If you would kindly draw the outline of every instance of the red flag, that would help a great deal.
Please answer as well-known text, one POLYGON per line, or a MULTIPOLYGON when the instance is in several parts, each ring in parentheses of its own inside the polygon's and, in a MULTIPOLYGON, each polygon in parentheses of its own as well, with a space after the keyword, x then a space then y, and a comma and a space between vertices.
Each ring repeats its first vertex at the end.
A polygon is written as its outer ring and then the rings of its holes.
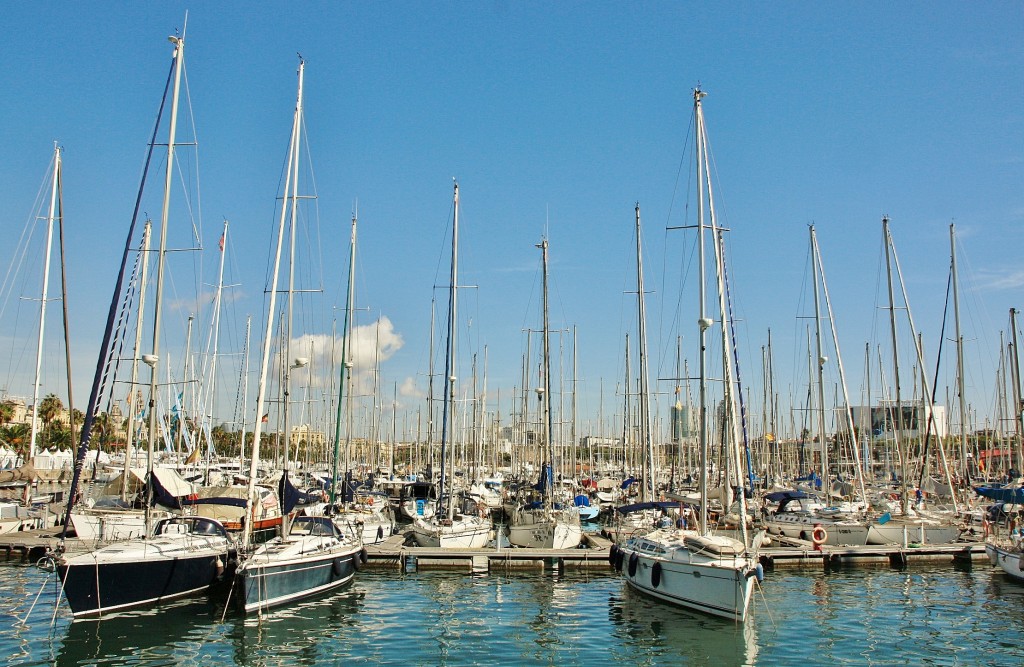
POLYGON ((225 240, 225 236, 223 233, 219 240, 219 248, 222 253, 224 250, 225 240))

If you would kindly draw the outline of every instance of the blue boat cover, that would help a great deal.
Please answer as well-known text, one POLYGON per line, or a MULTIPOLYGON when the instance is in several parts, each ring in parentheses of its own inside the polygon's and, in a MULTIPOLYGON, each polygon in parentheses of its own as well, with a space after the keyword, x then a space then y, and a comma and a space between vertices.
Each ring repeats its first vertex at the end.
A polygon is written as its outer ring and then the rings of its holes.
POLYGON ((1024 489, 1020 488, 977 487, 973 489, 981 496, 995 500, 1009 503, 1020 504, 1024 504, 1024 489))

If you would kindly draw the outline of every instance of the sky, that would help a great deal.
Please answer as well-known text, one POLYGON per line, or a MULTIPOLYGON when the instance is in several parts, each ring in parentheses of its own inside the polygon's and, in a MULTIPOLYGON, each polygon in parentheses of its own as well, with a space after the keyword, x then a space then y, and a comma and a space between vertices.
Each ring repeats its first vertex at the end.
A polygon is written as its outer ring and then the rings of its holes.
MULTIPOLYGON (((343 320, 351 217, 359 211, 355 290, 359 392, 378 386, 383 416, 398 396, 398 430, 412 431, 430 373, 431 298, 438 299, 436 331, 443 331, 450 255, 453 178, 460 188, 458 392, 470 393, 474 353, 481 395, 485 366, 488 408, 507 424, 527 348, 527 331, 541 329, 541 238, 548 239, 552 346, 567 406, 575 337, 578 420, 588 432, 620 429, 627 333, 636 374, 636 249, 633 206, 641 205, 650 376, 662 414, 672 389, 678 336, 686 364, 695 364, 696 313, 679 295, 694 284, 676 269, 692 261, 678 227, 693 223, 693 88, 703 88, 718 216, 725 228, 742 381, 752 410, 762 401, 763 353, 771 330, 774 388, 786 405, 806 398, 811 303, 808 228, 816 230, 853 403, 879 397, 891 359, 881 219, 888 216, 911 311, 932 375, 941 339, 952 340, 952 319, 942 332, 950 258, 949 225, 956 226, 967 398, 977 427, 995 419, 1001 334, 1009 338, 1008 309, 1021 306, 1024 273, 1018 257, 1024 234, 1024 10, 1019 3, 674 3, 670 2, 194 3, 20 3, 4 9, 6 67, 0 68, 2 151, 0 181, 5 286, 0 322, 0 383, 10 396, 31 396, 42 260, 42 226, 35 225, 22 262, 15 243, 49 203, 41 193, 55 141, 63 148, 63 197, 75 405, 88 397, 105 318, 173 50, 166 36, 185 33, 187 86, 179 123, 179 166, 171 196, 169 246, 205 250, 171 255, 163 343, 174 381, 181 380, 188 315, 195 313, 192 351, 206 347, 223 220, 230 221, 215 422, 233 418, 247 315, 253 321, 247 413, 252 420, 267 284, 296 94, 299 53, 304 61, 304 188, 317 196, 300 234, 297 278, 305 293, 296 299, 295 332, 315 335, 312 394, 325 395, 334 372, 324 351, 343 320), (373 349, 380 348, 379 373, 373 374, 373 349)), ((43 391, 64 395, 58 301, 49 301, 43 391)), ((164 174, 159 150, 141 209, 159 221, 164 174)), ((937 399, 945 404, 955 355, 943 345, 937 399)))

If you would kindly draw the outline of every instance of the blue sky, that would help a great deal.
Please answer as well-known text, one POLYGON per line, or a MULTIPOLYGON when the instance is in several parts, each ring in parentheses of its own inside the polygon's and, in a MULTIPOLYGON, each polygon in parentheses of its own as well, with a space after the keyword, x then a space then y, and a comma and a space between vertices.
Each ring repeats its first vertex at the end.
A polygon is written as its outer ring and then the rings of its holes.
MULTIPOLYGON (((326 335, 344 297, 349 218, 358 200, 357 325, 388 319, 380 378, 388 404, 394 385, 405 387, 401 415, 414 410, 426 385, 432 287, 446 282, 452 177, 458 178, 462 201, 460 255, 463 311, 461 360, 487 346, 489 396, 500 395, 506 423, 512 386, 519 386, 526 328, 539 328, 539 239, 550 239, 553 329, 577 329, 581 421, 597 414, 602 383, 606 422, 621 401, 614 394, 624 375, 624 336, 635 328, 633 205, 639 201, 643 214, 652 378, 672 375, 676 335, 684 335, 684 357, 692 359, 695 314, 681 314, 682 332, 671 327, 679 287, 667 267, 680 264, 680 245, 665 227, 685 224, 693 87, 703 86, 719 208, 726 227, 744 383, 759 402, 762 347, 772 329, 777 392, 805 394, 808 225, 816 224, 852 394, 861 392, 865 345, 886 345, 881 216, 889 215, 913 314, 932 367, 938 346, 949 261, 949 224, 957 225, 969 399, 981 420, 992 411, 1000 331, 1008 331, 1007 311, 1020 305, 1024 274, 1019 261, 1024 213, 1024 10, 1019 3, 531 3, 80 3, 19 3, 5 8, 7 65, 0 71, 4 149, 0 165, 0 208, 5 236, 17 238, 30 218, 55 140, 63 146, 76 404, 85 403, 107 306, 172 48, 165 38, 185 25, 190 109, 198 145, 184 168, 199 166, 193 216, 207 252, 178 263, 165 343, 172 359, 182 357, 188 304, 215 279, 221 220, 231 220, 228 279, 233 284, 221 340, 222 350, 239 351, 246 314, 259 332, 275 207, 294 107, 297 52, 306 60, 305 118, 319 213, 320 256, 303 261, 310 284, 323 283, 324 294, 303 300, 302 329, 326 335)), ((34 326, 25 302, 4 308, 2 382, 13 395, 30 395, 34 326)), ((178 248, 189 243, 183 197, 173 194, 172 217, 178 248)), ((64 369, 48 351, 46 390, 54 392, 64 369)), ((158 218, 160 188, 153 187, 143 209, 158 218)), ((41 278, 36 272, 14 294, 31 296, 41 278)), ((942 371, 939 400, 952 375, 942 371)), ((59 331, 55 308, 47 332, 59 331)))

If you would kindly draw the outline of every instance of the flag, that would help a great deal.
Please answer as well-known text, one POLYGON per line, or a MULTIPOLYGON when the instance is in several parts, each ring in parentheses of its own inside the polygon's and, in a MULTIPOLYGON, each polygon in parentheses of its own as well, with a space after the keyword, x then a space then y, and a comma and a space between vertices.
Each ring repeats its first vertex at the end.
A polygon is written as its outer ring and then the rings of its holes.
POLYGON ((261 423, 267 423, 269 419, 269 413, 266 413, 261 419, 261 423))
POLYGON ((198 463, 200 459, 200 450, 197 446, 188 457, 185 461, 185 464, 188 465, 198 463))
POLYGON ((223 233, 219 240, 219 248, 222 253, 224 251, 225 241, 225 236, 223 233))

